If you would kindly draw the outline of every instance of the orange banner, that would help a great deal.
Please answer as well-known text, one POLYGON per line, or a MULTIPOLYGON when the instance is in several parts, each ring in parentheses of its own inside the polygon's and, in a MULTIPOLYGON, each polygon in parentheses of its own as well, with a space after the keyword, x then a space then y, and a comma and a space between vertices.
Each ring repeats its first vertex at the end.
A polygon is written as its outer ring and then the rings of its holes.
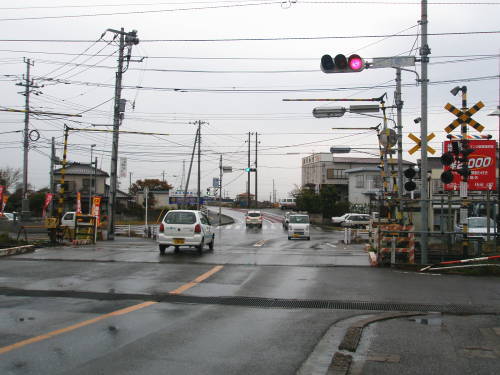
POLYGON ((97 224, 99 227, 101 216, 100 218, 100 213, 101 197, 99 196, 95 196, 93 197, 92 212, 92 216, 96 217, 97 219, 97 224))
POLYGON ((81 215, 82 214, 81 201, 81 193, 79 192, 77 192, 77 196, 76 209, 76 213, 77 215, 81 215))

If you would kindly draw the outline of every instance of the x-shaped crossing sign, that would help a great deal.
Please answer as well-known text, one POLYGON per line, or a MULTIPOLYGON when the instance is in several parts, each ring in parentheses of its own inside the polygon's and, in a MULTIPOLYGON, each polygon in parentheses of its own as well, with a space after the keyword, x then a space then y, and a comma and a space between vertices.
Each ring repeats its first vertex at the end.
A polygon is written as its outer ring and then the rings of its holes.
POLYGON ((485 126, 483 126, 471 118, 472 115, 484 107, 484 103, 480 101, 472 107, 468 111, 463 111, 458 109, 449 103, 445 107, 448 111, 457 116, 457 119, 455 120, 449 125, 444 129, 448 134, 460 125, 465 123, 480 132, 482 132, 485 126))
MULTIPOLYGON (((411 139, 417 144, 412 148, 408 151, 410 155, 414 153, 420 149, 421 147, 421 140, 417 137, 411 133, 407 136, 411 139)), ((427 145, 427 151, 431 153, 431 154, 435 154, 436 150, 431 147, 427 145)), ((436 136, 434 135, 436 134, 432 133, 427 136, 427 141, 433 140, 432 139, 436 136)))

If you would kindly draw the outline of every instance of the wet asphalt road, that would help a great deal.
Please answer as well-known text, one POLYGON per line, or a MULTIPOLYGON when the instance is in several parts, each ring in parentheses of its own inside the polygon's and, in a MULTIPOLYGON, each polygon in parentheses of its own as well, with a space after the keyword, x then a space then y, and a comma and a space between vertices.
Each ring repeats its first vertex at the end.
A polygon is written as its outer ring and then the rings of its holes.
MULTIPOLYGON (((193 250, 160 256, 155 242, 142 239, 118 239, 113 242, 75 248, 65 247, 40 250, 0 261, 0 374, 292 374, 325 373, 348 320, 378 312, 352 309, 282 308, 263 308, 248 302, 234 305, 158 302, 158 295, 263 297, 268 298, 357 301, 381 301, 395 303, 486 305, 495 308, 500 307, 500 289, 498 279, 427 275, 367 267, 368 259, 360 246, 345 246, 338 243, 342 233, 313 228, 311 241, 299 240, 288 241, 277 214, 267 214, 263 229, 245 229, 242 212, 227 211, 235 220, 234 224, 216 230, 216 246, 213 253, 206 250, 201 257, 193 250), (328 345, 320 345, 332 328, 336 329, 328 345)), ((414 333, 413 325, 406 326, 403 321, 395 330, 389 325, 379 325, 366 332, 354 370, 360 373, 423 373, 413 365, 405 366, 403 353, 396 365, 367 362, 371 346, 379 352, 389 349, 395 354, 398 339, 404 342, 414 333), (391 345, 380 339, 382 333, 392 338, 391 345)), ((498 363, 495 350, 479 366, 485 374, 498 363)), ((477 327, 500 326, 498 316, 490 316, 487 324, 478 318, 477 327)), ((445 358, 428 359, 439 369, 439 362, 451 360, 456 353, 451 349, 445 358)), ((456 367, 450 366, 443 373, 455 373, 456 367)), ((414 355, 418 356, 418 345, 412 344, 414 355)))

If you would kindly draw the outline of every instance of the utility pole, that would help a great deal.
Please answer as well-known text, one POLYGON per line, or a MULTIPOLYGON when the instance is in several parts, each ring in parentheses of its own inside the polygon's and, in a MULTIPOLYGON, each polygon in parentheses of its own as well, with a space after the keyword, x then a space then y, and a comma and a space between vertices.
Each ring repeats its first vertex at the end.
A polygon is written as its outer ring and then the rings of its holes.
POLYGON ((428 27, 427 10, 427 0, 421 0, 421 46, 420 50, 421 62, 421 147, 421 225, 420 231, 421 231, 420 243, 421 253, 421 264, 428 264, 428 232, 429 220, 428 213, 429 209, 428 190, 428 185, 427 176, 428 172, 427 149, 427 131, 428 89, 428 66, 430 50, 427 40, 428 27))
POLYGON ((132 172, 129 172, 129 193, 131 192, 132 178, 132 172))
POLYGON ((274 204, 276 201, 276 196, 275 185, 275 181, 273 178, 273 188, 272 203, 274 204))
POLYGON ((257 164, 258 156, 258 134, 256 131, 255 136, 255 208, 258 209, 258 163, 257 164))
POLYGON ((402 114, 403 102, 401 98, 402 94, 401 83, 401 69, 399 66, 396 70, 396 84, 395 99, 397 111, 397 132, 398 156, 397 160, 398 164, 398 195, 399 201, 398 214, 398 218, 403 225, 403 196, 404 192, 403 177, 403 159, 402 124, 402 114))
POLYGON ((222 180, 223 176, 222 157, 222 153, 220 156, 220 162, 219 167, 220 171, 219 180, 219 218, 218 222, 220 228, 221 225, 221 216, 222 198, 222 180))
MULTIPOLYGON (((49 190, 51 194, 55 194, 54 183, 54 167, 56 162, 55 145, 55 137, 51 137, 51 148, 50 169, 50 185, 49 190)), ((52 199, 49 206, 49 216, 53 218, 53 202, 54 200, 52 199)))
POLYGON ((30 70, 31 66, 34 66, 34 62, 29 59, 24 58, 24 62, 26 63, 26 75, 24 83, 17 83, 16 85, 20 86, 25 87, 24 95, 25 97, 25 103, 24 136, 23 147, 24 151, 23 158, 23 185, 22 208, 22 217, 27 217, 30 213, 29 209, 28 188, 28 163, 29 141, 29 131, 30 99, 31 88, 39 88, 39 86, 34 85, 34 81, 30 77, 30 70))
POLYGON ((182 163, 182 173, 180 185, 181 188, 181 190, 184 185, 185 177, 185 160, 183 160, 182 163))
POLYGON ((197 192, 197 207, 198 211, 200 209, 201 191, 201 121, 198 121, 198 171, 197 192))
POLYGON ((194 159, 194 156, 198 140, 199 128, 198 128, 196 132, 195 139, 192 152, 191 159, 188 172, 186 183, 184 191, 184 198, 183 205, 187 207, 187 202, 186 204, 188 190, 190 179, 192 167, 194 159))
POLYGON ((132 45, 136 45, 140 42, 137 36, 137 31, 134 30, 128 33, 124 32, 124 28, 121 28, 120 31, 111 29, 106 30, 112 32, 120 36, 119 45, 118 69, 116 73, 114 107, 113 130, 112 153, 111 159, 110 182, 110 193, 108 201, 108 240, 114 240, 114 227, 116 202, 117 182, 117 166, 118 152, 119 130, 123 116, 123 112, 120 107, 122 103, 121 98, 122 83, 124 56, 124 50, 127 45, 129 49, 127 56, 127 64, 130 62, 132 45))
POLYGON ((247 182, 247 209, 250 209, 250 178, 251 174, 250 169, 250 158, 251 138, 251 132, 249 132, 248 135, 248 163, 247 182))

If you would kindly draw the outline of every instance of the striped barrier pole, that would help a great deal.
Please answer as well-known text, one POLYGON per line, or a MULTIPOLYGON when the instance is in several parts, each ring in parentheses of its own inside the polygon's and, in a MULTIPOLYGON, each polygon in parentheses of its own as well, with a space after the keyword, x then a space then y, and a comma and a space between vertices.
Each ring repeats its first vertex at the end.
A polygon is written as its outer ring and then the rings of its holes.
POLYGON ((462 260, 446 261, 438 263, 435 265, 431 265, 420 269, 420 272, 428 270, 437 265, 460 264, 458 263, 462 263, 477 262, 495 259, 500 259, 500 255, 496 255, 492 256, 484 257, 465 259, 462 260))

